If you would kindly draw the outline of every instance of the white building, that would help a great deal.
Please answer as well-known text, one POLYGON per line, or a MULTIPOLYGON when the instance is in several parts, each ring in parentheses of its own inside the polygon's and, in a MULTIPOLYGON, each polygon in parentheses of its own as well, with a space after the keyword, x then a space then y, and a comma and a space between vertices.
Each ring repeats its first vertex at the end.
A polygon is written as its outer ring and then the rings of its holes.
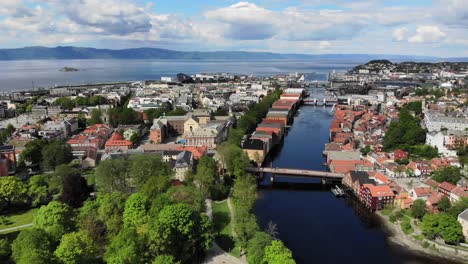
POLYGON ((441 113, 431 112, 433 111, 426 111, 424 121, 428 132, 439 131, 443 128, 450 130, 454 130, 463 131, 468 128, 468 118, 462 117, 453 117, 445 116, 441 113))

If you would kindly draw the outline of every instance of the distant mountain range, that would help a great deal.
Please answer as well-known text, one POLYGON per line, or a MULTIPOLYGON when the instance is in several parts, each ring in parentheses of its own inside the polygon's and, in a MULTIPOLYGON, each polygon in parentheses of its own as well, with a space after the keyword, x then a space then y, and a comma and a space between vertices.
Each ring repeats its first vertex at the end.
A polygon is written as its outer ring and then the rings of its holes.
POLYGON ((405 61, 409 60, 422 61, 468 61, 468 58, 442 58, 430 56, 393 55, 373 54, 320 54, 316 55, 296 54, 284 54, 265 52, 225 51, 202 52, 192 51, 178 51, 155 48, 137 48, 116 50, 89 48, 66 46, 59 46, 53 48, 36 46, 13 49, 0 49, 0 60, 58 60, 62 59, 66 60, 77 59, 168 59, 191 60, 279 60, 283 59, 296 60, 357 60, 361 61, 379 59, 387 59, 393 61, 405 61))

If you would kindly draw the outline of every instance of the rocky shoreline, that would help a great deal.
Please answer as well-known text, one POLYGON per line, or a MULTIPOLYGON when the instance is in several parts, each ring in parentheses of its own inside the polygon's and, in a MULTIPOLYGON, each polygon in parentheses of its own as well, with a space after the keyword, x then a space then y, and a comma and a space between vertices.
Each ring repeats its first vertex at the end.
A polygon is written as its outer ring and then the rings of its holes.
POLYGON ((424 255, 428 255, 440 259, 444 264, 448 260, 453 261, 450 263, 468 263, 468 250, 459 250, 453 247, 445 246, 440 244, 423 238, 420 242, 410 235, 406 235, 397 224, 390 222, 387 217, 380 212, 376 212, 376 216, 378 217, 384 228, 388 234, 387 240, 392 243, 402 247, 410 251, 415 251, 424 255), (425 247, 422 246, 423 241, 427 242, 429 246, 425 247))

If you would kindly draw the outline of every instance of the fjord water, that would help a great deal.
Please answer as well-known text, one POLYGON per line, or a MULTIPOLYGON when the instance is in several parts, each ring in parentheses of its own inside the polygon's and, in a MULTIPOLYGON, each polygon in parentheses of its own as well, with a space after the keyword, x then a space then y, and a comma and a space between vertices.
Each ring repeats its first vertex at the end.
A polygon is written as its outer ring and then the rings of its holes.
POLYGON ((86 84, 100 82, 133 81, 146 80, 159 80, 161 76, 174 76, 179 73, 191 74, 202 73, 224 72, 234 74, 242 74, 258 76, 263 76, 294 72, 311 73, 309 79, 325 80, 331 70, 343 71, 365 61, 333 61, 327 60, 323 61, 279 60, 251 61, 219 60, 213 61, 205 60, 201 61, 167 60, 135 60, 97 59, 95 60, 43 60, 21 61, 0 61, 0 92, 22 90, 40 87, 47 88, 58 85, 86 84), (70 67, 80 69, 76 72, 63 72, 59 70, 64 67, 70 67))
MULTIPOLYGON (((280 239, 292 250, 294 257, 298 263, 371 263, 386 264, 409 263, 453 263, 449 261, 414 254, 400 247, 389 245, 386 240, 386 234, 377 218, 354 199, 338 199, 330 192, 330 186, 324 186, 315 180, 284 177, 278 176, 273 187, 269 182, 269 177, 265 177, 260 186, 259 195, 254 210, 261 226, 266 228, 270 221, 277 225, 280 239)), ((324 163, 325 159, 322 155, 324 144, 328 142, 329 127, 333 117, 331 107, 311 106, 303 106, 287 134, 281 147, 273 154, 271 166, 276 167, 321 170, 325 170, 324 163)), ((323 91, 318 89, 311 89, 313 98, 323 96, 323 91)))

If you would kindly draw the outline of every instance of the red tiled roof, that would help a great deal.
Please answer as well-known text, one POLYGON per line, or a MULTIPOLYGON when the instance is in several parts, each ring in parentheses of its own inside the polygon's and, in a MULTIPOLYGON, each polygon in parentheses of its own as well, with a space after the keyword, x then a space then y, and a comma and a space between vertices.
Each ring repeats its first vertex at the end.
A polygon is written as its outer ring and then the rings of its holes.
POLYGON ((439 189, 443 189, 448 191, 451 192, 456 186, 448 182, 443 182, 439 185, 439 189))
POLYGON ((461 187, 457 187, 455 188, 450 192, 453 194, 461 198, 462 197, 468 197, 468 188, 461 187))
POLYGON ((414 191, 418 197, 425 196, 430 196, 433 192, 430 188, 424 187, 417 187, 413 189, 415 190, 414 191))
POLYGON ((386 185, 381 185, 377 186, 368 184, 363 185, 370 190, 372 196, 375 197, 391 196, 395 196, 395 195, 390 187, 386 185))

